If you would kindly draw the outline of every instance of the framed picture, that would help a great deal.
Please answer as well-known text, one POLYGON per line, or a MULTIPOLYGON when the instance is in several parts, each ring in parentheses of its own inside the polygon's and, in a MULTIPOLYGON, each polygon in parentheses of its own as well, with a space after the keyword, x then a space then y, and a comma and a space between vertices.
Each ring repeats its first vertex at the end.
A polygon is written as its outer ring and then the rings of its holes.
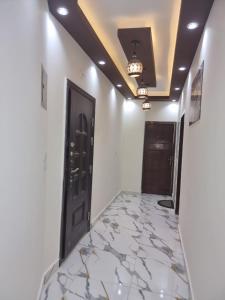
POLYGON ((190 126, 196 122, 200 120, 201 114, 201 110, 202 94, 203 80, 204 66, 204 62, 203 62, 194 79, 192 83, 191 100, 190 105, 189 124, 190 126))

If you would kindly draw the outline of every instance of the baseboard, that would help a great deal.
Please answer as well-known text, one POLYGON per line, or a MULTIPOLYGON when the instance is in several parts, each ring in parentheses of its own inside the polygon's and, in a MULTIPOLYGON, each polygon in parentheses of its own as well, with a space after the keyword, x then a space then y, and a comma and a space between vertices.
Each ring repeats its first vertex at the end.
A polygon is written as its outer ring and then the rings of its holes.
POLYGON ((111 204, 121 193, 123 191, 119 191, 109 202, 97 215, 97 216, 92 219, 94 220, 91 220, 91 227, 93 227, 97 221, 104 212, 111 204))
POLYGON ((41 299, 41 295, 44 288, 47 283, 54 273, 58 270, 59 266, 59 260, 56 260, 55 262, 51 264, 51 265, 44 273, 42 277, 41 282, 38 293, 37 298, 37 300, 40 300, 41 299))
POLYGON ((194 294, 193 287, 191 279, 190 271, 188 263, 186 254, 185 250, 182 236, 180 226, 178 223, 178 227, 181 243, 181 244, 184 256, 185 263, 187 271, 188 278, 190 286, 191 298, 191 300, 195 300, 194 294))

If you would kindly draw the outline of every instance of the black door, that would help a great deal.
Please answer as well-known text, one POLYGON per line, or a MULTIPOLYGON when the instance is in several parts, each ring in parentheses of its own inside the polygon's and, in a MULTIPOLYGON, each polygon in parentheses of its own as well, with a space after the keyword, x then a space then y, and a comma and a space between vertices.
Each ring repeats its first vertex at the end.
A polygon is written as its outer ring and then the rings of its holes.
POLYGON ((143 163, 142 188, 142 192, 149 194, 168 195, 172 195, 173 187, 173 176, 174 160, 175 138, 175 123, 151 122, 146 122, 145 133, 143 163))
POLYGON ((183 145, 184 129, 185 119, 185 115, 183 115, 181 119, 180 130, 180 134, 179 149, 178 166, 177 184, 176 201, 176 205, 175 212, 178 216, 179 212, 180 202, 180 197, 181 181, 182 163, 183 149, 183 145))
POLYGON ((67 87, 67 114, 65 155, 64 178, 63 209, 62 216, 60 261, 63 261, 86 232, 90 231, 90 218, 91 200, 92 178, 93 151, 94 141, 94 127, 95 105, 95 99, 93 98, 71 82, 68 80, 67 87))

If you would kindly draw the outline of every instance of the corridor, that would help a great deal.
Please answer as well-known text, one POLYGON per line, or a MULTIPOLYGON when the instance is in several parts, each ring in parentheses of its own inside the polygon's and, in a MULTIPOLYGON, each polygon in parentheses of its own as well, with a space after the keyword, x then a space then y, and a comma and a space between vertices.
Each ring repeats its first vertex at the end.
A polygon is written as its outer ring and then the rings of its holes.
POLYGON ((178 229, 177 217, 174 215, 174 211, 163 208, 156 204, 158 200, 166 199, 170 197, 121 192, 100 217, 91 230, 80 242, 68 258, 44 288, 41 300, 77 300, 81 299, 98 300, 116 300, 121 299, 126 300, 157 300, 161 299, 172 300, 190 299, 189 294, 189 287, 183 254, 178 229))

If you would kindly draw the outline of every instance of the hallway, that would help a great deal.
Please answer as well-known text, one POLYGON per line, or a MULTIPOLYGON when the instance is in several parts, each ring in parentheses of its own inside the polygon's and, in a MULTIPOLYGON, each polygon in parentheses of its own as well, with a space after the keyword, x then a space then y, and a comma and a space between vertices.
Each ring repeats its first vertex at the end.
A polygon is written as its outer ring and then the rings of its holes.
POLYGON ((45 287, 41 300, 77 300, 81 299, 100 300, 106 299, 113 300, 121 299, 126 300, 157 300, 161 299, 172 300, 190 299, 189 294, 189 287, 178 229, 177 217, 174 215, 174 211, 163 208, 157 205, 158 200, 166 199, 169 197, 122 192, 103 213, 90 231, 80 242, 65 262, 45 287))

